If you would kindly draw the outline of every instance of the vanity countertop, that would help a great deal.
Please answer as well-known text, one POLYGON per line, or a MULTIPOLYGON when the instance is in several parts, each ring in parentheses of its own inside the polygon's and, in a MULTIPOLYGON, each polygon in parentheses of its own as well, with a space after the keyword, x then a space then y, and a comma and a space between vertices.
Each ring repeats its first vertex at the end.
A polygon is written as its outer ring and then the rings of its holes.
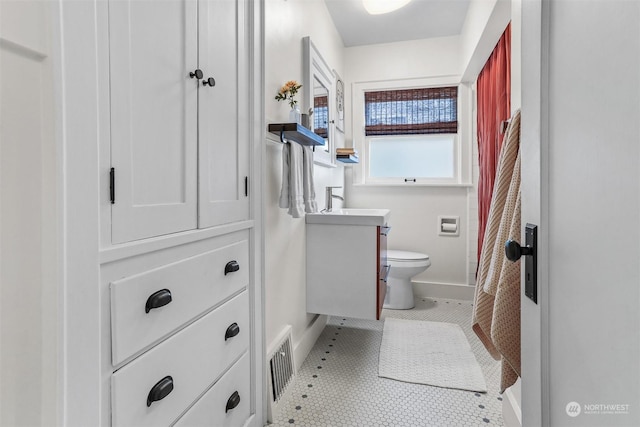
POLYGON ((390 209, 370 209, 348 208, 343 208, 328 212, 310 213, 306 214, 306 224, 348 225, 371 226, 383 226, 387 224, 390 216, 390 209))

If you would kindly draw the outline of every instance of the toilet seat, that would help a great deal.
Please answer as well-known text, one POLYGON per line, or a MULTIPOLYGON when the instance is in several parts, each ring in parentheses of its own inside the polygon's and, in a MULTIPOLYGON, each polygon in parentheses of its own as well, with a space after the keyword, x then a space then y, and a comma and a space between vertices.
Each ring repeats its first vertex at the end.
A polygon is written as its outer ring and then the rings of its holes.
POLYGON ((429 260, 429 256, 425 254, 416 252, 397 250, 387 250, 387 259, 389 260, 401 262, 411 262, 429 260))
POLYGON ((387 263, 393 267, 402 267, 406 268, 421 267, 427 267, 431 265, 431 263, 428 255, 421 253, 398 250, 387 250, 387 263))

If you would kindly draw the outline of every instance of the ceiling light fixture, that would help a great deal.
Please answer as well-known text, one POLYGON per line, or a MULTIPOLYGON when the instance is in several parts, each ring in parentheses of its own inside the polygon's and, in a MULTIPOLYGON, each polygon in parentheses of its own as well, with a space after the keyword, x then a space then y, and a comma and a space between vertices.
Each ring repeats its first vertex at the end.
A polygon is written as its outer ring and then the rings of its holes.
POLYGON ((369 14, 374 15, 383 14, 388 13, 401 8, 409 3, 412 0, 362 0, 364 7, 369 14))

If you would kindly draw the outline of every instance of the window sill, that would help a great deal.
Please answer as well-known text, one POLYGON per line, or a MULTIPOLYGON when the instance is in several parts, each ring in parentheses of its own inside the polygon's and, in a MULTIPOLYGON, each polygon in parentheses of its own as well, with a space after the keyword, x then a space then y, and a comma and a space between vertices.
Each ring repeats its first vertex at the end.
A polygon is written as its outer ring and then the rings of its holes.
POLYGON ((408 187, 406 188, 414 187, 455 188, 472 188, 475 186, 471 183, 416 183, 411 182, 407 183, 353 183, 352 185, 355 187, 408 187))

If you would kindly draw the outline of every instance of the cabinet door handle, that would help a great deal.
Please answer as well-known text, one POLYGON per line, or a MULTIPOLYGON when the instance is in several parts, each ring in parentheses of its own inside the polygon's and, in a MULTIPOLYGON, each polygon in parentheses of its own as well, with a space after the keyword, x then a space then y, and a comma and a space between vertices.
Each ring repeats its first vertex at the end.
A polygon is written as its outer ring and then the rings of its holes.
POLYGON ((227 329, 225 333, 225 341, 236 336, 240 333, 240 329, 237 323, 234 322, 234 323, 230 325, 227 329))
POLYGON ((229 273, 238 271, 240 268, 238 262, 235 260, 231 260, 233 261, 230 261, 226 264, 224 272, 225 276, 229 273))
POLYGON ((153 386, 148 395, 147 400, 147 407, 150 407, 153 402, 161 400, 171 393, 174 387, 173 380, 171 376, 166 376, 161 380, 153 386))
POLYGON ((385 265, 384 264, 383 269, 386 268, 386 273, 385 273, 383 278, 380 279, 386 283, 388 279, 389 274, 391 269, 391 265, 385 265))
POLYGON ((190 78, 196 78, 200 81, 203 77, 204 76, 202 71, 200 69, 196 69, 195 71, 189 73, 190 78))
POLYGON ((149 297, 146 302, 145 308, 145 312, 149 314, 150 310, 164 306, 168 304, 172 301, 172 297, 171 292, 167 289, 163 289, 156 292, 149 297))
POLYGON ((238 392, 234 390, 234 392, 229 398, 226 404, 225 413, 237 407, 239 404, 241 400, 238 392))
POLYGON ((202 83, 204 86, 208 86, 207 85, 211 87, 215 86, 216 83, 214 78, 213 77, 209 77, 208 79, 202 81, 202 83))

